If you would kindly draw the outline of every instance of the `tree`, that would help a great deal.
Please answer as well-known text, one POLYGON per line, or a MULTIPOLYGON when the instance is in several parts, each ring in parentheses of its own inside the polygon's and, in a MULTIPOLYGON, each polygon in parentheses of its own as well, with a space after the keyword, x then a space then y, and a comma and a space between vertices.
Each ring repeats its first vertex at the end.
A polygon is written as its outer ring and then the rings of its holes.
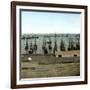
POLYGON ((49 39, 48 46, 49 51, 51 54, 52 48, 52 44, 51 39, 49 39))
POLYGON ((71 49, 71 43, 69 39, 68 51, 72 50, 71 49))
POLYGON ((74 50, 73 40, 71 40, 71 50, 74 50))
POLYGON ((32 43, 31 41, 30 46, 29 54, 33 54, 33 48, 32 43))
POLYGON ((53 53, 55 56, 55 51, 57 51, 57 46, 56 41, 54 45, 53 53))
POLYGON ((68 51, 72 50, 76 50, 76 46, 75 48, 73 40, 69 39, 71 40, 69 40, 68 51))
POLYGON ((46 46, 46 41, 44 41, 42 47, 42 51, 43 49, 44 54, 48 54, 48 52, 46 46))
POLYGON ((54 44, 53 53, 55 56, 55 51, 57 51, 57 47, 56 38, 56 33, 55 35, 55 40, 54 44))
POLYGON ((25 50, 27 53, 28 49, 28 40, 26 40, 25 50))
POLYGON ((78 42, 76 44, 76 50, 80 50, 80 43, 78 39, 78 42))
POLYGON ((65 44, 63 40, 61 40, 60 46, 60 50, 63 51, 65 51, 65 44))
POLYGON ((37 38, 35 34, 35 38, 34 36, 35 40, 34 47, 33 48, 36 55, 37 47, 36 40, 38 37, 37 38))
POLYGON ((37 44, 34 44, 34 48, 33 48, 35 52, 36 55, 37 48, 37 44))
POLYGON ((48 46, 48 47, 51 52, 52 48, 51 44, 48 45, 48 46))

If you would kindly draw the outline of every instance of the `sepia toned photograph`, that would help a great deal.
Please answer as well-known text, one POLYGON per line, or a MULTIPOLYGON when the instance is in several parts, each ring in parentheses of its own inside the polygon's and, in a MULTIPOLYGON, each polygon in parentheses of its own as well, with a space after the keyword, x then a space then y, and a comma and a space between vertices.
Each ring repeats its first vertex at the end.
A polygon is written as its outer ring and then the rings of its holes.
POLYGON ((21 45, 20 63, 21 73, 20 71, 21 78, 34 78, 51 77, 55 77, 72 76, 79 76, 80 74, 80 40, 81 22, 81 15, 80 13, 64 12, 53 12, 55 11, 49 12, 39 11, 25 10, 21 10, 21 22, 22 20, 21 27, 21 45))
POLYGON ((87 84, 87 6, 75 5, 60 4, 50 3, 45 3, 25 2, 17 2, 13 1, 12 3, 11 1, 11 88, 23 88, 40 87, 55 86, 72 85, 83 84, 87 84))

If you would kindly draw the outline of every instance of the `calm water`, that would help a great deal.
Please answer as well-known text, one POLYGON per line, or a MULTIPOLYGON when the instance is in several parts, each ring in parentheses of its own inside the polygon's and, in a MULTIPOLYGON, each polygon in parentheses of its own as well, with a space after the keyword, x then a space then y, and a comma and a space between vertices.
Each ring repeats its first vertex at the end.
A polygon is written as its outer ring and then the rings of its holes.
POLYGON ((21 54, 25 54, 28 53, 31 47, 32 44, 32 49, 36 42, 37 47, 37 50, 34 52, 32 53, 39 54, 43 54, 43 50, 42 47, 44 43, 46 43, 45 46, 47 49, 48 53, 53 53, 53 49, 55 45, 55 41, 56 41, 57 49, 57 51, 60 51, 60 48, 61 40, 63 40, 65 48, 66 51, 69 45, 69 40, 71 40, 72 41, 74 46, 76 45, 76 43, 80 42, 80 34, 25 34, 21 36, 21 54), (27 42, 28 47, 27 51, 25 50, 26 44, 27 42), (50 51, 49 49, 49 45, 51 45, 52 49, 50 51), (39 37, 37 38, 35 40, 35 37, 39 37), (47 42, 52 42, 50 44, 47 42))

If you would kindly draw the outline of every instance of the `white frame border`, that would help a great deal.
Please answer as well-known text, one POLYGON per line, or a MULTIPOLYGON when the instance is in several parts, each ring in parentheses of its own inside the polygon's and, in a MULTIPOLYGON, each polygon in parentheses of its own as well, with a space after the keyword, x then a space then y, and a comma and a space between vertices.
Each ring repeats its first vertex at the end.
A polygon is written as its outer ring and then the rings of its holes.
POLYGON ((85 68, 84 59, 85 55, 84 54, 85 50, 84 52, 84 37, 85 39, 84 32, 84 26, 85 28, 84 24, 85 26, 84 22, 85 23, 84 19, 85 21, 84 17, 85 19, 84 15, 85 13, 84 9, 80 9, 66 8, 57 8, 51 7, 53 8, 49 7, 43 7, 29 6, 18 6, 17 4, 16 9, 16 44, 17 42, 16 47, 17 47, 16 50, 16 57, 17 55, 16 60, 16 72, 17 70, 16 79, 16 83, 17 85, 30 84, 36 84, 45 83, 49 83, 60 82, 58 83, 63 82, 71 82, 80 81, 84 81, 84 76, 85 78, 84 73, 85 72, 84 69, 85 68), (77 12, 81 12, 82 16, 81 19, 82 17, 82 24, 81 22, 82 26, 81 24, 82 28, 81 26, 82 29, 80 35, 80 49, 81 47, 80 52, 80 57, 81 55, 80 60, 80 76, 75 76, 61 77, 44 78, 40 78, 28 79, 23 79, 19 80, 20 78, 19 74, 20 76, 20 71, 19 56, 20 52, 19 47, 19 43, 20 45, 19 40, 20 32, 19 27, 20 29, 19 25, 20 27, 19 23, 20 24, 19 22, 20 18, 19 20, 20 9, 28 9, 43 10, 50 10, 54 11, 52 10, 57 11, 70 11, 68 12, 72 11, 77 12))

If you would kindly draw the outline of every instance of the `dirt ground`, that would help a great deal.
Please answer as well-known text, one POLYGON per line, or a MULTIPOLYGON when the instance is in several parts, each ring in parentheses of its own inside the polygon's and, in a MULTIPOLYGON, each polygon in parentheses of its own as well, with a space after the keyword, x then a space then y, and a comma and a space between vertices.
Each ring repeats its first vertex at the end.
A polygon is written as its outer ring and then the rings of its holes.
POLYGON ((23 56, 21 59, 21 78, 35 78, 50 77, 55 77, 70 76, 79 76, 80 74, 80 57, 69 57, 61 58, 57 58, 54 56, 23 56), (28 61, 28 57, 30 57, 33 59, 30 61, 28 61))

